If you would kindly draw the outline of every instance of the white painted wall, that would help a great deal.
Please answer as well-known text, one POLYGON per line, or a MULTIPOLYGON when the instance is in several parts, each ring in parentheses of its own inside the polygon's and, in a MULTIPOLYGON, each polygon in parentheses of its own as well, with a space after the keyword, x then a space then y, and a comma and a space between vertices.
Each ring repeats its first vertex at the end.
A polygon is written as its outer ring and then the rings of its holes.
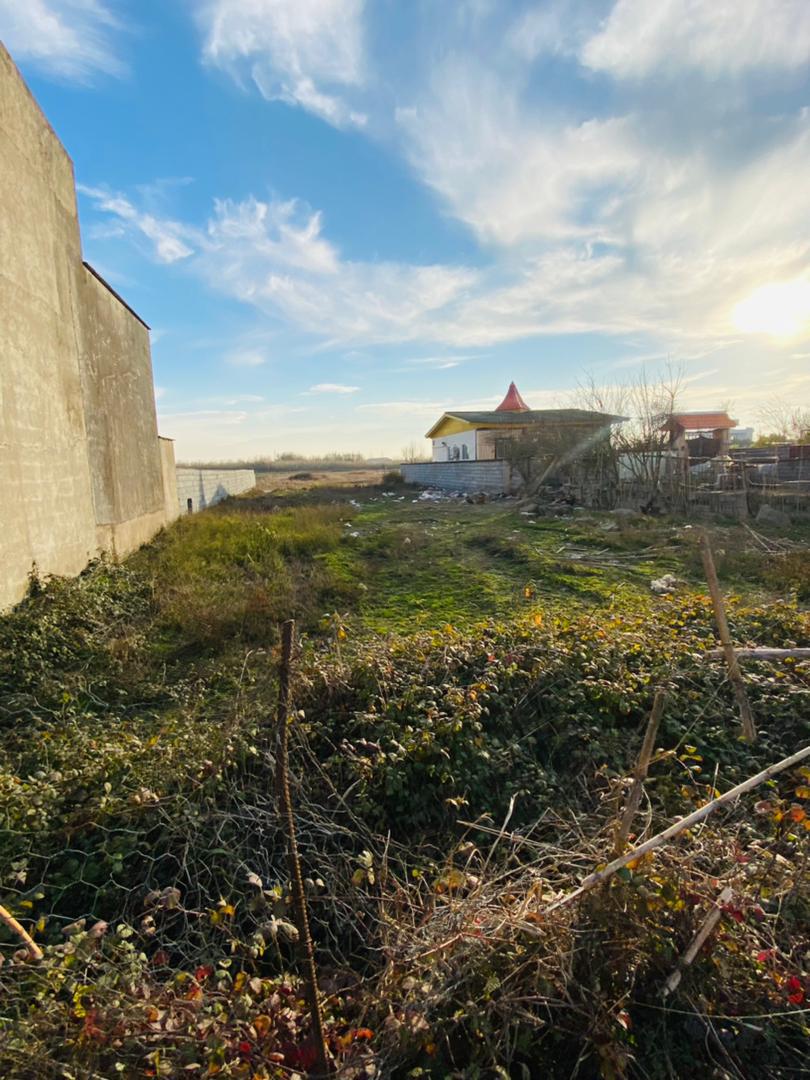
POLYGON ((476 460, 476 432, 472 430, 446 436, 433 440, 433 461, 444 462, 458 460, 476 460), (459 457, 454 456, 456 450, 459 457))

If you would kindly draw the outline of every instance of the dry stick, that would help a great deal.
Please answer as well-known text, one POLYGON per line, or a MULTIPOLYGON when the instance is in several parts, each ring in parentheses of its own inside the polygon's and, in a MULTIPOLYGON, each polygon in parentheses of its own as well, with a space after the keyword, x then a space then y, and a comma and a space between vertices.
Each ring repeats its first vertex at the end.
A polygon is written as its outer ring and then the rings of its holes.
POLYGON ((25 929, 22 926, 11 914, 6 908, 0 905, 0 919, 6 926, 20 937, 28 951, 30 959, 37 961, 41 960, 43 956, 42 951, 25 929))
MULTIPOLYGON (((810 648, 784 648, 753 647, 749 648, 736 648, 735 652, 738 659, 745 658, 768 660, 793 659, 810 659, 810 648)), ((724 649, 714 649, 707 654, 709 658, 716 659, 724 657, 724 649)))
POLYGON ((791 756, 774 764, 713 800, 642 844, 619 857, 600 870, 586 877, 577 889, 548 906, 542 914, 547 914, 559 908, 568 906, 594 887, 606 881, 618 870, 664 844, 669 840, 706 817, 715 810, 734 801, 743 794, 786 769, 795 765, 810 756, 810 744, 791 756))
POLYGON ((277 717, 277 754, 276 785, 280 806, 280 812, 287 834, 293 902, 304 956, 305 980, 313 1027, 317 1057, 318 1075, 326 1077, 332 1074, 327 1047, 320 1004, 313 943, 310 930, 296 834, 288 768, 289 759, 288 738, 291 674, 295 623, 289 619, 282 626, 282 646, 277 717))
POLYGON ((746 692, 742 675, 730 634, 719 583, 709 540, 705 529, 700 530, 700 547, 702 560, 715 615, 715 619, 730 678, 739 710, 742 724, 742 738, 751 743, 756 742, 756 730, 753 716, 746 692))
POLYGON ((650 761, 653 751, 666 697, 664 690, 659 688, 655 694, 652 708, 640 753, 634 771, 632 785, 628 795, 624 811, 616 832, 614 849, 617 856, 624 851, 632 823, 638 809, 641 799, 650 761))
POLYGON ((678 966, 670 975, 664 984, 663 995, 666 996, 674 991, 681 982, 684 969, 691 965, 704 943, 713 931, 722 916, 722 905, 729 902, 733 894, 732 888, 728 885, 721 893, 715 904, 698 931, 688 949, 679 962, 678 966))

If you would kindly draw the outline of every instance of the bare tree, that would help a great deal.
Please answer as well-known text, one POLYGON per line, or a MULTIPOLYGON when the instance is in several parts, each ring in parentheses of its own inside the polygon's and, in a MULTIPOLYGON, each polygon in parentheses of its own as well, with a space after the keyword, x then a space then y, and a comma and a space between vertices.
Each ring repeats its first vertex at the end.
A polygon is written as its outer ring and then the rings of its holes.
POLYGON ((574 394, 576 407, 628 417, 626 421, 612 428, 610 438, 601 449, 603 471, 611 474, 615 483, 629 482, 648 505, 653 508, 660 500, 671 501, 679 485, 680 477, 673 475, 674 461, 669 448, 670 440, 669 420, 677 410, 683 383, 683 371, 677 367, 669 367, 659 379, 651 379, 644 369, 629 382, 601 385, 591 375, 579 384, 574 394))
POLYGON ((428 460, 428 458, 423 445, 415 442, 411 442, 401 450, 402 461, 406 463, 419 462, 428 460))
POLYGON ((759 410, 758 419, 762 428, 767 430, 766 440, 793 443, 810 442, 810 407, 794 404, 782 398, 773 398, 759 410))

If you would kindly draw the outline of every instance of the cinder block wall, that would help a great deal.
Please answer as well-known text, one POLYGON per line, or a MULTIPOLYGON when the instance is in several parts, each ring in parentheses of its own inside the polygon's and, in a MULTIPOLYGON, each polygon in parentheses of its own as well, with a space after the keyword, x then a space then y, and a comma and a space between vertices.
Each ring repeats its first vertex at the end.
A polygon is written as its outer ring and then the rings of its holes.
POLYGON ((177 468, 177 491, 179 510, 181 514, 199 511, 215 504, 232 495, 236 495, 251 490, 256 484, 254 470, 211 470, 187 468, 177 468))
POLYGON ((473 493, 484 492, 491 494, 512 493, 518 488, 517 478, 513 476, 512 470, 509 462, 501 460, 488 461, 409 463, 401 464, 401 473, 406 482, 440 489, 473 493))
POLYGON ((166 521, 147 327, 98 276, 83 264, 72 163, 4 47, 0 46, 0 389, 0 610, 23 598, 33 566, 40 575, 77 575, 101 550, 122 556, 152 537, 166 521))

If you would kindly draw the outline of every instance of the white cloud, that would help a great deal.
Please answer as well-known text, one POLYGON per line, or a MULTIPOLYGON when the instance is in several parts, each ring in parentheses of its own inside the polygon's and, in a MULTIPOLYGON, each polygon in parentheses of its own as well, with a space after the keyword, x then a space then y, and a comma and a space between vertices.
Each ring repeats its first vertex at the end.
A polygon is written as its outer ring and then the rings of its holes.
POLYGON ((359 391, 361 387, 342 384, 332 383, 321 383, 311 386, 308 393, 313 394, 328 394, 347 395, 355 393, 359 391))
POLYGON ((300 106, 336 126, 364 126, 365 115, 352 107, 344 98, 345 92, 360 85, 364 76, 363 35, 362 17, 365 0, 206 0, 198 16, 205 34, 204 57, 208 62, 230 70, 238 76, 245 70, 266 98, 300 106))
POLYGON ((344 343, 412 340, 424 335, 426 321, 454 301, 477 280, 477 273, 466 268, 439 265, 415 266, 393 263, 354 262, 342 259, 336 249, 321 236, 321 219, 318 213, 303 213, 297 203, 265 203, 252 198, 240 203, 218 202, 215 217, 209 225, 207 246, 196 263, 213 288, 250 303, 269 315, 280 316, 303 331, 344 343), (303 214, 299 225, 292 224, 293 211, 303 214))
POLYGON ((319 274, 335 274, 338 267, 338 255, 334 247, 321 236, 322 221, 320 213, 307 211, 298 200, 263 202, 252 197, 244 201, 218 200, 215 205, 215 216, 208 225, 208 236, 215 249, 226 254, 242 274, 252 265, 259 271, 271 265, 274 269, 293 269, 319 274))
POLYGON ((198 242, 197 231, 172 219, 162 218, 138 208, 125 196, 107 189, 78 184, 78 191, 92 200, 96 209, 111 216, 114 222, 113 233, 142 236, 149 240, 154 256, 159 262, 168 264, 186 259, 195 252, 189 242, 198 242))
POLYGON ((796 69, 810 61, 810 4, 805 0, 633 0, 618 0, 605 22, 583 45, 580 55, 585 66, 622 78, 640 78, 652 75, 673 74, 682 79, 685 69, 699 70, 712 77, 739 74, 750 69, 796 69))
POLYGON ((241 367, 254 368, 264 365, 267 361, 267 357, 262 351, 255 349, 245 349, 228 354, 225 359, 228 364, 235 367, 241 367))
POLYGON ((123 28, 121 23, 103 0, 0 0, 0 37, 16 61, 28 61, 51 77, 88 84, 96 74, 122 76, 126 67, 116 53, 114 40, 115 32, 123 28))
POLYGON ((579 123, 557 119, 523 105, 515 80, 455 59, 445 63, 416 107, 399 109, 398 120, 406 139, 406 149, 412 165, 424 182, 438 192, 453 215, 469 224, 482 240, 512 247, 532 240, 589 235, 593 240, 602 239, 599 220, 607 217, 611 203, 596 208, 596 223, 590 197, 599 196, 607 185, 618 185, 638 169, 641 156, 625 118, 589 119, 579 123))

